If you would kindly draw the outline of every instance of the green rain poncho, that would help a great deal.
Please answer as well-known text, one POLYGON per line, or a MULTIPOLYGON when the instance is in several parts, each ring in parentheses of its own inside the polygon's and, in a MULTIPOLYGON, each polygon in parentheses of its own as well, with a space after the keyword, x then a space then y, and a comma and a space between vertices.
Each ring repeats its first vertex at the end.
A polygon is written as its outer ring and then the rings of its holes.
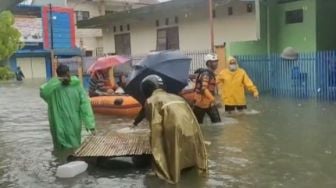
POLYGON ((95 129, 95 122, 93 113, 90 102, 87 95, 85 91, 82 87, 78 78, 72 75, 70 83, 68 86, 63 86, 58 78, 53 78, 44 84, 40 88, 40 96, 47 102, 48 106, 48 112, 50 128, 52 136, 54 147, 57 149, 71 149, 79 147, 81 143, 81 139, 82 121, 87 129, 95 129))

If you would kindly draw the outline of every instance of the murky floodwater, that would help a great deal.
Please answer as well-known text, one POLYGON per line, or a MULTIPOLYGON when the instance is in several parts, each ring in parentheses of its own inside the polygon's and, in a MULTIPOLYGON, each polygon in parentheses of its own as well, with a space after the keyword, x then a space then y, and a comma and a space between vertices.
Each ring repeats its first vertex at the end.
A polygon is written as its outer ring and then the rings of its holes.
MULTIPOLYGON (((203 126, 204 136, 213 143, 209 148, 209 158, 210 172, 207 178, 199 177, 195 171, 188 171, 183 174, 181 182, 175 187, 251 187, 262 188, 292 187, 297 188, 336 187, 336 104, 320 103, 312 101, 298 101, 287 99, 276 99, 269 97, 264 97, 259 103, 251 102, 250 107, 260 111, 259 115, 239 116, 232 117, 239 123, 211 126, 203 126)), ((46 104, 39 98, 38 87, 40 82, 30 83, 26 82, 22 84, 15 83, 9 84, 0 83, 0 187, 30 187, 34 188, 47 187, 174 187, 165 183, 154 177, 148 175, 149 169, 134 169, 130 168, 112 169, 90 166, 87 172, 75 178, 64 180, 55 177, 56 167, 64 162, 64 155, 52 152, 52 145, 47 118, 46 104)), ((98 131, 109 129, 119 123, 124 124, 131 121, 106 117, 97 117, 98 131)))

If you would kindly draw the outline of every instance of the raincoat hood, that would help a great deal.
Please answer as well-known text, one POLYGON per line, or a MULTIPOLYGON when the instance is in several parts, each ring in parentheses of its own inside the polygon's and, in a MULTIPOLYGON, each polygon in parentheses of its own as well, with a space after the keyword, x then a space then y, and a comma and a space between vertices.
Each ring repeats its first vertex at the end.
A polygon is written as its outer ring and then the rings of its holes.
POLYGON ((237 59, 232 56, 231 55, 228 59, 228 63, 230 63, 232 61, 236 62, 237 66, 239 66, 237 59))

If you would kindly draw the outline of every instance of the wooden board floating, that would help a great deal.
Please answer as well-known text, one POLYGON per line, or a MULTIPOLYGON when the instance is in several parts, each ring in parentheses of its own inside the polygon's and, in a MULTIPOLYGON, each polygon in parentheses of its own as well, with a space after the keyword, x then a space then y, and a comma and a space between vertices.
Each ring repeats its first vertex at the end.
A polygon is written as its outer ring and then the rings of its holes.
POLYGON ((86 139, 78 150, 76 150, 73 156, 76 157, 112 157, 133 156, 148 154, 151 154, 151 149, 149 141, 149 133, 143 133, 142 134, 136 133, 122 133, 110 132, 104 135, 98 135, 90 136, 86 139))

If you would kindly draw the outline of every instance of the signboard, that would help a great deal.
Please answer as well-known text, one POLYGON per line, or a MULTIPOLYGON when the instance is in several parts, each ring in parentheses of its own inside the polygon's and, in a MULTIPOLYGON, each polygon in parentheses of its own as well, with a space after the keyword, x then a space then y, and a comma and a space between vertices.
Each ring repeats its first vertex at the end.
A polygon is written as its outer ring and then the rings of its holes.
POLYGON ((42 19, 38 17, 30 17, 20 16, 16 16, 15 18, 15 22, 14 26, 18 29, 21 34, 21 41, 27 43, 41 43, 44 41, 43 40, 42 19))

